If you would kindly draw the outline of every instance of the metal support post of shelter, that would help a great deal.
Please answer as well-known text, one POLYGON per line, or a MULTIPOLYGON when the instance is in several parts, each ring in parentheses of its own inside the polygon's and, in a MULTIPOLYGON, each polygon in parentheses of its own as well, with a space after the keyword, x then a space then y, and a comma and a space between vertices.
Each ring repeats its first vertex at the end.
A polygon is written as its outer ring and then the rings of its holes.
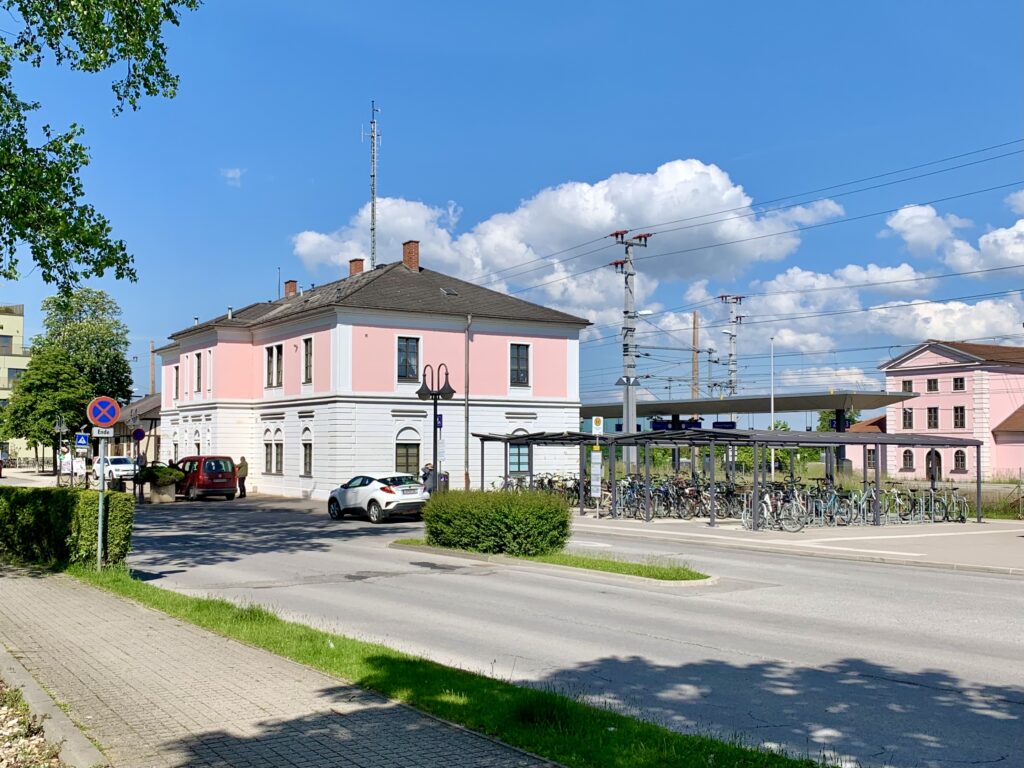
POLYGON ((528 458, 528 488, 533 491, 534 487, 534 446, 532 442, 528 444, 527 456, 528 458))
POLYGON ((510 448, 508 442, 503 442, 504 460, 504 467, 503 484, 507 484, 509 481, 509 456, 510 448))
MULTIPOLYGON (((760 504, 759 479, 757 472, 753 473, 752 502, 752 530, 758 530, 760 522, 759 517, 760 504)), ((756 467, 758 459, 759 443, 755 440, 752 445, 753 453, 753 460, 756 467)))
POLYGON ((480 489, 481 491, 485 490, 485 442, 480 439, 480 489))
POLYGON ((579 515, 583 516, 585 512, 586 464, 586 457, 587 445, 581 444, 579 450, 579 515))
POLYGON ((881 524, 881 514, 880 499, 881 489, 880 485, 881 481, 881 468, 880 463, 877 459, 879 452, 879 447, 876 443, 875 449, 876 451, 875 474, 874 480, 875 486, 872 505, 873 509, 873 524, 877 526, 881 524))
POLYGON ((715 444, 713 438, 709 443, 710 458, 709 465, 709 525, 714 526, 716 518, 716 494, 715 471, 715 444))
POLYGON ((610 462, 609 471, 611 494, 611 515, 614 519, 619 517, 618 500, 618 490, 616 474, 617 474, 617 451, 616 447, 613 443, 610 447, 610 462))
POLYGON ((652 501, 651 478, 651 463, 650 448, 649 444, 645 443, 644 448, 645 482, 645 521, 649 523, 652 519, 652 501))
POLYGON ((982 507, 982 472, 981 447, 979 444, 976 448, 976 522, 981 523, 983 518, 982 507))
MULTIPOLYGON (((863 447, 863 471, 862 492, 867 493, 868 481, 868 447, 865 443, 863 447)), ((876 464, 878 459, 878 450, 876 445, 875 453, 876 457, 876 464)))

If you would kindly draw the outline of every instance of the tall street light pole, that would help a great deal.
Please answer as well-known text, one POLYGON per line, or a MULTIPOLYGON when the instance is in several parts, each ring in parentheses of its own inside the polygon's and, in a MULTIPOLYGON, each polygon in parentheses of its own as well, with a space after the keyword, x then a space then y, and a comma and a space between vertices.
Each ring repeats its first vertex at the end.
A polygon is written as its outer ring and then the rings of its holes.
POLYGON ((438 409, 438 399, 451 400, 456 392, 449 382, 449 372, 446 364, 442 363, 437 366, 435 377, 435 369, 429 364, 425 364, 422 373, 422 383, 416 394, 420 400, 433 400, 433 449, 432 460, 434 464, 434 469, 432 473, 432 481, 431 494, 436 493, 438 485, 439 473, 438 450, 438 437, 441 426, 439 422, 438 409), (440 387, 436 386, 443 368, 444 372, 444 383, 440 387), (429 386, 428 383, 428 371, 429 373, 429 386))
MULTIPOLYGON (((775 430, 775 413, 774 382, 774 336, 770 336, 770 410, 771 430, 775 430)), ((771 461, 771 478, 774 483, 775 479, 775 449, 773 445, 771 449, 770 459, 771 461)))

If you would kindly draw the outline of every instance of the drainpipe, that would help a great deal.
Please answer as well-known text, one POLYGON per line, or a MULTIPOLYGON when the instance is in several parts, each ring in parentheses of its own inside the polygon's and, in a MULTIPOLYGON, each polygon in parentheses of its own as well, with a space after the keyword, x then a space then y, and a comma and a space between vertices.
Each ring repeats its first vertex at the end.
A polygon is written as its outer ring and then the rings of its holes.
POLYGON ((470 434, 469 421, 470 366, 470 329, 472 321, 472 314, 467 314, 464 338, 464 487, 466 491, 470 490, 469 447, 469 438, 470 434))

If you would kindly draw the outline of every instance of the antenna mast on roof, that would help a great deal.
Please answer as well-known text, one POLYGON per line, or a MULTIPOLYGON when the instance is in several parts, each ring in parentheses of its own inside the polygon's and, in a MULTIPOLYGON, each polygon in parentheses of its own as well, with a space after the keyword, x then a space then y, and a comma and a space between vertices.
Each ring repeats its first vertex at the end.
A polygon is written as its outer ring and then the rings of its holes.
POLYGON ((380 137, 377 131, 376 113, 381 110, 375 106, 375 101, 371 101, 371 115, 369 139, 371 144, 370 149, 371 168, 370 176, 371 213, 370 236, 370 267, 372 271, 376 264, 376 202, 377 198, 376 191, 377 151, 379 144, 380 137))

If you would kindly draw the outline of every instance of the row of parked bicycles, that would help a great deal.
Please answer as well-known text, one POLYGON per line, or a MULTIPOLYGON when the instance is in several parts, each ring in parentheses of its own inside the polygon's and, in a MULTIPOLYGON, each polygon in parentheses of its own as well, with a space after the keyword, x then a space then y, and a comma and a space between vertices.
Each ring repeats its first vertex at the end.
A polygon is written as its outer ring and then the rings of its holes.
MULTIPOLYGON (((758 528, 796 532, 808 526, 846 526, 875 524, 875 486, 860 490, 845 490, 834 487, 820 478, 806 485, 798 477, 781 482, 768 482, 761 485, 755 500, 752 487, 721 480, 715 483, 715 513, 717 518, 737 518, 748 530, 753 528, 756 507, 758 528)), ((952 521, 965 522, 972 510, 967 498, 957 487, 923 488, 905 487, 894 480, 881 490, 878 502, 880 524, 892 524, 952 521)), ((650 517, 688 519, 711 516, 711 485, 705 480, 687 474, 652 478, 650 488, 650 517)), ((642 475, 629 475, 617 481, 617 514, 627 518, 647 519, 647 486, 642 475)), ((534 488, 560 494, 573 506, 579 506, 581 486, 579 476, 547 473, 534 476, 534 488)), ((526 478, 507 478, 494 487, 510 490, 524 490, 528 485, 526 478)), ((604 482, 599 507, 610 510, 612 505, 611 485, 604 482)), ((589 483, 583 482, 582 487, 585 507, 598 508, 589 483)))
MULTIPOLYGON (((797 482, 769 483, 758 495, 758 527, 796 532, 809 525, 824 526, 875 524, 876 489, 872 485, 862 490, 844 490, 835 488, 820 480, 810 487, 803 486, 797 482)), ((877 498, 878 510, 877 523, 882 524, 941 522, 966 522, 971 509, 967 497, 954 486, 935 488, 908 488, 895 481, 889 483, 877 498)), ((754 528, 754 505, 752 500, 742 509, 741 518, 744 528, 754 528)))

